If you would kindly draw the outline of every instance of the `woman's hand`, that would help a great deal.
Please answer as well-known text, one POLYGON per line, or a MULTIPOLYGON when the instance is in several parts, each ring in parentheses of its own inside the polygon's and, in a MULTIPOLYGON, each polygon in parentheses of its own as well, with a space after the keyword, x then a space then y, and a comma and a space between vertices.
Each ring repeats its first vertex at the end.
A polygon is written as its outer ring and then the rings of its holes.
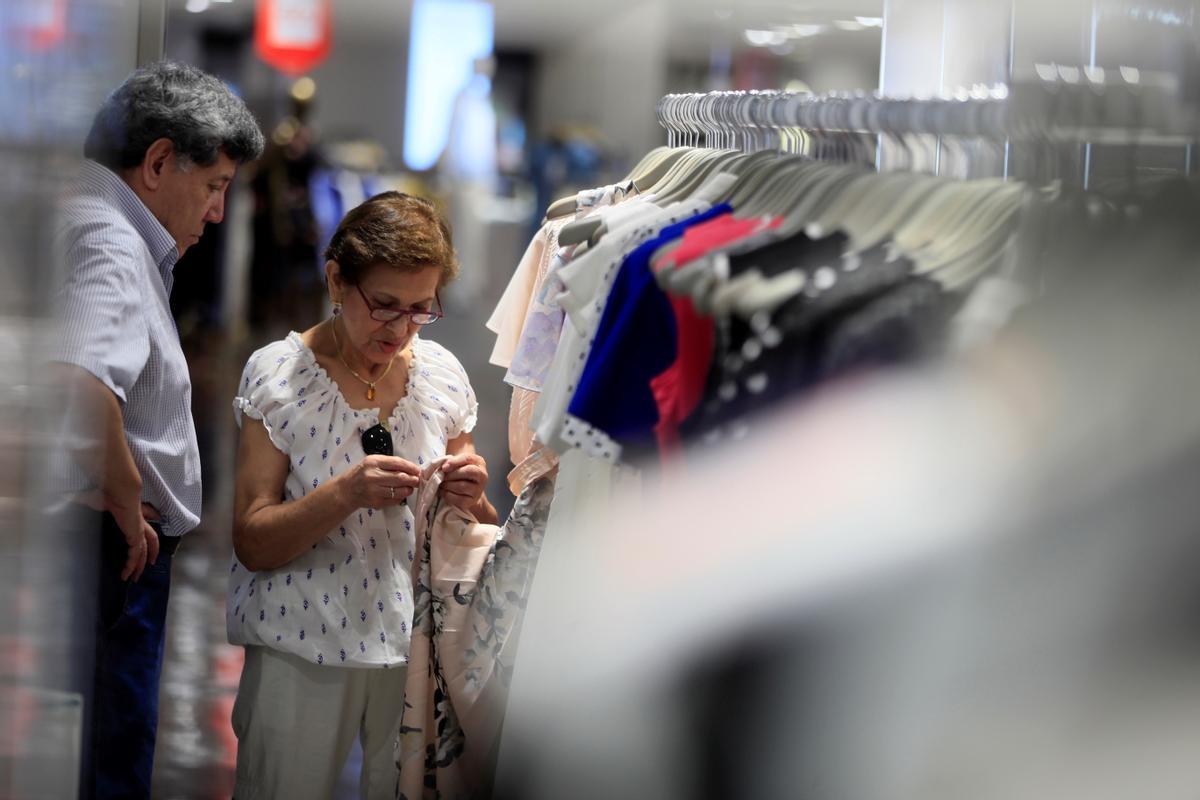
POLYGON ((352 509, 363 508, 379 509, 404 503, 418 485, 422 469, 415 464, 397 457, 371 454, 339 478, 348 507, 352 509))
POLYGON ((483 457, 472 451, 468 451, 449 456, 440 466, 444 477, 439 489, 439 495, 448 503, 463 510, 475 512, 478 504, 483 497, 488 478, 486 463, 483 457))

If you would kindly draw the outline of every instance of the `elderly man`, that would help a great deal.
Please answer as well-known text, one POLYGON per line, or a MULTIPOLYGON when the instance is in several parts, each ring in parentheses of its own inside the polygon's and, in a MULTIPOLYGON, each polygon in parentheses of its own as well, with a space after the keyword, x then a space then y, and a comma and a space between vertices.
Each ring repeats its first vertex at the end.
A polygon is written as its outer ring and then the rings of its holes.
POLYGON ((89 698, 81 794, 86 797, 149 797, 171 559, 182 536, 198 525, 201 501, 200 463, 191 407, 191 381, 169 306, 174 264, 211 224, 223 219, 225 195, 239 165, 260 157, 265 142, 259 127, 243 103, 221 81, 191 66, 165 61, 137 70, 107 98, 96 116, 85 145, 86 163, 61 209, 58 237, 66 274, 59 299, 63 332, 54 350, 55 369, 69 388, 73 434, 69 463, 62 465, 58 489, 88 508, 101 537, 95 613, 95 668, 81 688, 89 698))

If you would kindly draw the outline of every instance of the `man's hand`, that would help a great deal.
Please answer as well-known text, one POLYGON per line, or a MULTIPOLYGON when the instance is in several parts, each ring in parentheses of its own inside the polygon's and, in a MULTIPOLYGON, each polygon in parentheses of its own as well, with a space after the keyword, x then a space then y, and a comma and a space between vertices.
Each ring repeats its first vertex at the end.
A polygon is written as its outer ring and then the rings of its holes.
POLYGON ((53 366, 53 376, 64 388, 69 401, 67 414, 83 433, 73 455, 98 490, 76 499, 112 514, 125 537, 130 553, 121 575, 122 580, 139 580, 147 562, 155 564, 159 549, 157 535, 146 519, 157 519, 159 514, 151 507, 140 502, 142 481, 125 438, 122 410, 116 395, 94 375, 75 365, 57 364, 53 366))
POLYGON ((106 499, 106 508, 113 516, 124 535, 128 548, 128 556, 120 577, 124 580, 139 580, 147 563, 155 564, 159 553, 159 544, 157 534, 147 520, 158 520, 158 514, 151 506, 139 503, 135 498, 133 502, 106 499))

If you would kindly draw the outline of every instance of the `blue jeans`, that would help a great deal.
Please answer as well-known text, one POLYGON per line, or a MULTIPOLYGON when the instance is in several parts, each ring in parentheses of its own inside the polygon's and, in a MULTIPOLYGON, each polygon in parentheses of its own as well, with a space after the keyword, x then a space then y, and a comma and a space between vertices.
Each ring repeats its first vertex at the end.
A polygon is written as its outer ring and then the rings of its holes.
POLYGON ((102 518, 100 570, 96 612, 94 677, 89 730, 85 748, 81 793, 84 798, 149 798, 158 714, 158 699, 172 558, 176 541, 160 536, 160 552, 155 565, 147 565, 138 583, 119 579, 127 554, 125 539, 113 517, 106 513, 102 518))

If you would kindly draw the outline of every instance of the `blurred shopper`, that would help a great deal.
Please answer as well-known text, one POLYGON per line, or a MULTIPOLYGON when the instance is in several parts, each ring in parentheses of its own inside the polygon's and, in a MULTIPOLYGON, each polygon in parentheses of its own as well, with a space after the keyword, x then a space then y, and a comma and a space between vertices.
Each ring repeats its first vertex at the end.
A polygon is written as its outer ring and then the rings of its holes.
POLYGON ((172 556, 183 535, 198 525, 201 501, 200 463, 191 409, 191 382, 169 306, 175 262, 202 236, 206 224, 222 221, 225 195, 239 165, 261 155, 263 134, 243 103, 217 79, 185 64, 162 62, 135 71, 101 106, 85 144, 86 163, 62 209, 59 232, 66 273, 60 297, 63 331, 53 355, 69 392, 75 434, 70 442, 75 458, 63 465, 61 491, 93 509, 87 529, 102 531, 98 594, 87 609, 95 613, 95 659, 88 736, 84 750, 83 795, 101 797, 149 797, 157 718, 159 681, 172 556))
POLYGON ((315 99, 316 86, 311 78, 301 78, 294 83, 289 93, 290 112, 274 129, 262 160, 256 165, 251 185, 254 196, 253 230, 254 234, 251 279, 250 322, 258 328, 278 324, 286 332, 294 319, 310 319, 321 313, 321 285, 320 236, 314 212, 311 184, 314 175, 324 164, 325 160, 309 121, 315 99))
MULTIPOLYGON (((457 236, 457 249, 466 263, 490 264, 490 248, 494 246, 489 235, 499 178, 497 159, 497 120, 492 97, 492 80, 495 70, 495 59, 488 57, 474 61, 472 76, 455 97, 445 147, 438 161, 438 169, 447 191, 448 217, 457 236)), ((488 276, 486 270, 474 270, 454 287, 452 301, 468 305, 481 299, 486 291, 488 276)))
POLYGON ((471 443, 478 405, 464 369, 450 352, 417 332, 442 316, 438 292, 459 272, 448 226, 427 201, 396 192, 384 192, 347 213, 325 253, 327 284, 335 314, 301 334, 295 332, 256 351, 247 363, 234 404, 241 430, 236 481, 234 551, 227 603, 229 641, 245 646, 246 658, 232 719, 238 741, 237 798, 329 798, 356 736, 365 751, 360 784, 363 798, 394 798, 398 775, 394 753, 402 711, 414 605, 410 572, 414 559, 414 517, 406 502, 425 468, 443 455, 441 497, 482 522, 496 523, 496 512, 484 495, 488 471, 471 443))

